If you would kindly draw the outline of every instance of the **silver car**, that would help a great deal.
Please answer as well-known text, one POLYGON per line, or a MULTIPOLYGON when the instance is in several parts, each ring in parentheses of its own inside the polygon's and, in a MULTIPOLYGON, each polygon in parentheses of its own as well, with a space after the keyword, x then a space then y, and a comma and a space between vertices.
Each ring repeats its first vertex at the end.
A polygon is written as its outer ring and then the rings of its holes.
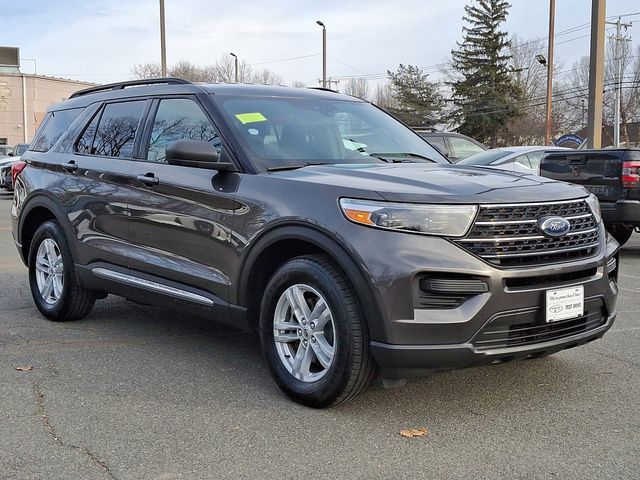
POLYGON ((512 172, 534 174, 538 175, 540 170, 540 161, 546 152, 566 150, 571 149, 563 147, 541 146, 516 146, 514 147, 505 147, 488 150, 472 155, 458 162, 461 165, 469 165, 480 166, 511 171, 512 172))

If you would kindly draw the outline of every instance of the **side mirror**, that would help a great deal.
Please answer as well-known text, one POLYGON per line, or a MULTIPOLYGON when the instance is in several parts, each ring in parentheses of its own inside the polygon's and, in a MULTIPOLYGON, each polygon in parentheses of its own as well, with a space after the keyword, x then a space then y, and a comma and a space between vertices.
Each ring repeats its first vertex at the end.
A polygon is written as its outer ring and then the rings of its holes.
POLYGON ((200 140, 180 140, 170 144, 166 150, 166 159, 168 164, 182 166, 211 169, 219 171, 237 171, 236 166, 230 162, 220 162, 216 148, 211 143, 200 140))
POLYGON ((8 153, 9 158, 10 157, 13 157, 14 156, 14 152, 12 151, 8 153))

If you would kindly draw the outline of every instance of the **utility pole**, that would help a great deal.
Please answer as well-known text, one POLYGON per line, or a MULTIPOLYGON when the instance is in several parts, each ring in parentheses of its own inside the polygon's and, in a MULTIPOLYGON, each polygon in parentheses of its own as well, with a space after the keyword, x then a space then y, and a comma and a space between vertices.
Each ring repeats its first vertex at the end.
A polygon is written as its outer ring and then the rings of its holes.
POLYGON ((545 145, 551 145, 552 129, 552 105, 553 83, 554 48, 554 31, 555 9, 555 0, 550 0, 549 27, 547 66, 547 92, 546 115, 545 145))
POLYGON ((604 48, 606 0, 592 0, 590 61, 589 72, 589 98, 588 113, 587 136, 587 148, 601 148, 602 124, 603 89, 604 80, 603 76, 604 70, 604 48))
POLYGON ((165 36, 165 15, 164 0, 160 0, 160 17, 161 55, 161 77, 167 77, 166 47, 165 36))
POLYGON ((616 85, 615 94, 614 117, 614 148, 618 148, 620 141, 621 106, 622 70, 620 44, 621 41, 631 41, 626 35, 621 37, 621 28, 624 27, 626 32, 627 28, 632 26, 632 23, 622 23, 619 16, 616 22, 606 22, 606 24, 616 25, 616 35, 609 37, 615 41, 615 52, 614 56, 615 66, 615 81, 616 85))
POLYGON ((319 85, 323 87, 323 88, 327 88, 332 89, 337 91, 340 80, 333 80, 331 76, 327 80, 319 79, 318 80, 319 85), (335 88, 331 88, 333 84, 335 84, 335 88))

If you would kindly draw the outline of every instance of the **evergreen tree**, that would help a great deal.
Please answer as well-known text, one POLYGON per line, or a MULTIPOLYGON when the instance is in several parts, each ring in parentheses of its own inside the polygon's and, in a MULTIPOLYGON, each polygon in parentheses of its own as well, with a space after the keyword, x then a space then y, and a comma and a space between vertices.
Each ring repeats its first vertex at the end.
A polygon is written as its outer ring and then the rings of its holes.
POLYGON ((389 111, 403 121, 411 126, 429 127, 434 125, 440 120, 440 116, 443 106, 443 99, 439 92, 437 83, 428 81, 428 75, 416 66, 400 64, 396 72, 387 71, 390 82, 395 105, 387 107, 389 111))
POLYGON ((450 83, 453 91, 452 97, 454 106, 452 119, 458 126, 459 132, 495 146, 498 133, 508 122, 520 115, 519 109, 521 93, 518 87, 511 81, 509 61, 512 57, 505 51, 511 46, 506 32, 499 30, 499 25, 506 20, 510 4, 505 0, 476 0, 466 6, 464 20, 469 26, 463 26, 463 41, 457 44, 460 50, 452 51, 453 66, 459 79, 450 83))

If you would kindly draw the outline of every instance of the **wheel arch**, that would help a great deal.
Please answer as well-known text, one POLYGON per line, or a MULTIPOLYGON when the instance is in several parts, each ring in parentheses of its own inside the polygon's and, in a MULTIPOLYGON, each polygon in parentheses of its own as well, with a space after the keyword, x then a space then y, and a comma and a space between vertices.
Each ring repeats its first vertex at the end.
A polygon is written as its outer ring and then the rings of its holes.
POLYGON ((49 220, 55 220, 60 224, 69 240, 68 243, 73 255, 75 256, 75 246, 71 240, 72 228, 66 216, 60 207, 53 201, 44 195, 38 195, 28 200, 23 207, 18 225, 17 239, 21 246, 21 253, 25 264, 28 264, 29 251, 32 239, 35 232, 41 224, 49 220))
POLYGON ((232 301, 247 308, 250 324, 257 325, 257 314, 264 289, 268 281, 279 267, 292 258, 307 254, 326 254, 332 259, 345 275, 354 289, 360 310, 365 320, 371 340, 384 341, 386 338, 382 305, 371 275, 358 254, 337 237, 323 229, 314 225, 290 223, 276 226, 265 232, 257 239, 243 257, 238 283, 232 301), (260 291, 260 295, 252 294, 260 291))

